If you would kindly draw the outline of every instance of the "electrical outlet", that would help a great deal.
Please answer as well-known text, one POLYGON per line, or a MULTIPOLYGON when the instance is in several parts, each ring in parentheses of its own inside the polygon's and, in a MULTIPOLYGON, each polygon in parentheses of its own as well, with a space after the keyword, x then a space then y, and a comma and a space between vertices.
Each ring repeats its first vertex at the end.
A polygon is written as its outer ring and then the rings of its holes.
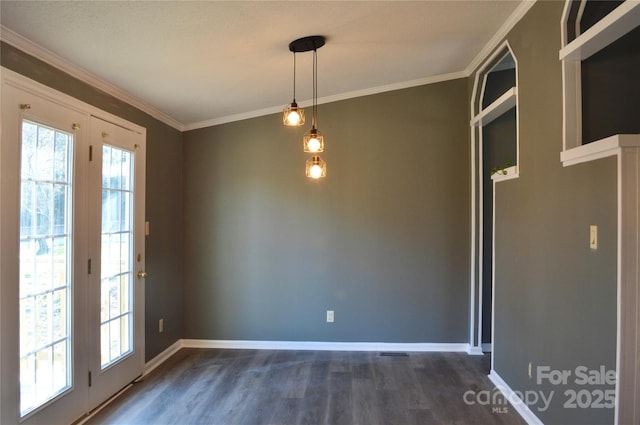
POLYGON ((163 333, 164 329, 164 319, 160 319, 159 321, 159 325, 158 330, 159 328, 159 333, 163 333))
POLYGON ((334 321, 334 311, 332 310, 327 310, 326 315, 326 322, 329 323, 333 323, 334 321))
POLYGON ((590 248, 593 250, 597 250, 598 244, 598 229, 597 225, 590 225, 590 248))

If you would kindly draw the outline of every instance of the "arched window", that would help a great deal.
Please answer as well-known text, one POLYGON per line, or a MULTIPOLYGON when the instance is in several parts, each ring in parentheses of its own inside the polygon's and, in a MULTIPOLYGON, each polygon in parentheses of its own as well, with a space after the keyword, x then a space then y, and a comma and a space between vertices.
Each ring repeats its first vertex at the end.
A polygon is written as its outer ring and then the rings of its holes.
POLYGON ((494 181, 498 181, 517 177, 519 173, 518 162, 519 151, 517 109, 517 68, 515 58, 508 44, 506 43, 494 53, 477 72, 474 88, 471 125, 473 138, 477 141, 479 151, 482 155, 483 165, 489 168, 490 175, 494 181))
MULTIPOLYGON (((611 1, 567 0, 562 21, 562 47, 560 51, 563 73, 564 103, 563 107, 564 123, 563 152, 568 150, 619 135, 640 133, 640 114, 637 107, 640 96, 640 48, 640 3, 636 1, 611 1)), ((567 156, 563 154, 563 161, 567 166, 567 156)), ((598 150, 595 145, 592 150, 598 150)))

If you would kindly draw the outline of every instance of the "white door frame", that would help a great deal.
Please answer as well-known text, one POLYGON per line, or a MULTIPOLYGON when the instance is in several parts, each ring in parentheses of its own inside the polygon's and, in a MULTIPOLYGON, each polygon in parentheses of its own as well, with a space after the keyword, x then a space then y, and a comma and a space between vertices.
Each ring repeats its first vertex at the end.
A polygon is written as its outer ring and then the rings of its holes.
POLYGON ((470 122, 471 138, 470 148, 471 164, 471 256, 470 279, 470 315, 469 354, 482 355, 484 351, 492 351, 494 339, 495 309, 495 204, 496 182, 519 177, 519 112, 517 96, 518 78, 517 65, 517 59, 508 41, 506 40, 497 46, 476 71, 472 95, 470 101, 470 114, 472 118, 470 122), (485 218, 483 212, 485 199, 483 194, 484 184, 482 176, 483 166, 483 146, 482 119, 477 119, 482 115, 481 104, 485 90, 487 75, 493 66, 507 54, 511 55, 515 63, 516 75, 516 163, 514 167, 509 168, 509 175, 505 176, 496 175, 492 177, 493 193, 491 201, 493 205, 492 212, 492 275, 490 283, 492 287, 491 324, 491 343, 483 346, 482 339, 483 310, 485 307, 482 300, 483 288, 486 283, 483 278, 483 262, 484 222, 485 218))

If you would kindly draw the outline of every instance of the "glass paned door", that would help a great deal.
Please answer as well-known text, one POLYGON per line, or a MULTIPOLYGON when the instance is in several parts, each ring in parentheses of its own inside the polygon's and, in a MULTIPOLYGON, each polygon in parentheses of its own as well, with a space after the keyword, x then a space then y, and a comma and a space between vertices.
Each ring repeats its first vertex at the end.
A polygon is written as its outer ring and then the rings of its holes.
POLYGON ((89 390, 89 407, 93 408, 141 375, 144 361, 144 279, 139 276, 144 276, 144 182, 145 146, 144 135, 92 116, 90 128, 90 139, 93 153, 89 168, 90 193, 89 198, 90 224, 90 243, 90 256, 97 263, 90 275, 89 298, 92 309, 90 313, 89 333, 91 352, 89 367, 92 378, 89 390))
POLYGON ((4 75, 2 81, 1 111, 0 176, 0 218, 2 237, 0 241, 0 303, 1 309, 0 332, 2 377, 0 381, 2 396, 0 423, 28 425, 46 423, 71 423, 86 412, 88 388, 84 378, 87 368, 86 356, 81 355, 86 348, 86 269, 82 265, 82 258, 86 258, 86 220, 82 220, 81 207, 86 187, 81 159, 86 136, 88 117, 80 112, 8 82, 8 76, 4 75))
POLYGON ((73 239, 71 226, 73 189, 73 134, 23 119, 21 132, 20 203, 19 289, 20 350, 20 415, 25 415, 71 387, 71 356, 72 268, 73 239))
POLYGON ((133 250, 134 232, 133 205, 134 194, 133 165, 134 152, 103 144, 102 153, 102 221, 101 225, 100 330, 100 364, 103 369, 132 351, 132 331, 133 315, 132 295, 134 280, 134 254, 133 250))
POLYGON ((28 425, 73 423, 113 395, 141 374, 144 362, 144 278, 144 239, 145 129, 105 113, 110 122, 92 116, 86 105, 6 70, 0 82, 1 125, 0 130, 0 230, 0 340, 1 394, 0 423, 28 425))

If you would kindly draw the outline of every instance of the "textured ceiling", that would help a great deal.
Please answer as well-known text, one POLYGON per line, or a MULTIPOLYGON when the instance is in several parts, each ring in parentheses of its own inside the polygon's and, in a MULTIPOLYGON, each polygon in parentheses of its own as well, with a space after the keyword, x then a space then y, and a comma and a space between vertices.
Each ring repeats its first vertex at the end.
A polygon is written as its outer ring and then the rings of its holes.
MULTIPOLYGON (((464 71, 521 3, 517 1, 213 1, 198 2, 188 1, 4 1, 0 3, 0 18, 3 26, 63 58, 72 64, 119 88, 188 127, 210 120, 223 121, 231 117, 285 106, 292 98, 293 56, 288 50, 288 43, 299 37, 318 34, 327 37, 327 44, 318 51, 318 97, 339 97, 348 93, 373 91, 377 88, 426 80, 430 78, 464 71)), ((301 104, 311 98, 312 53, 297 54, 298 71, 297 98, 301 104)))

